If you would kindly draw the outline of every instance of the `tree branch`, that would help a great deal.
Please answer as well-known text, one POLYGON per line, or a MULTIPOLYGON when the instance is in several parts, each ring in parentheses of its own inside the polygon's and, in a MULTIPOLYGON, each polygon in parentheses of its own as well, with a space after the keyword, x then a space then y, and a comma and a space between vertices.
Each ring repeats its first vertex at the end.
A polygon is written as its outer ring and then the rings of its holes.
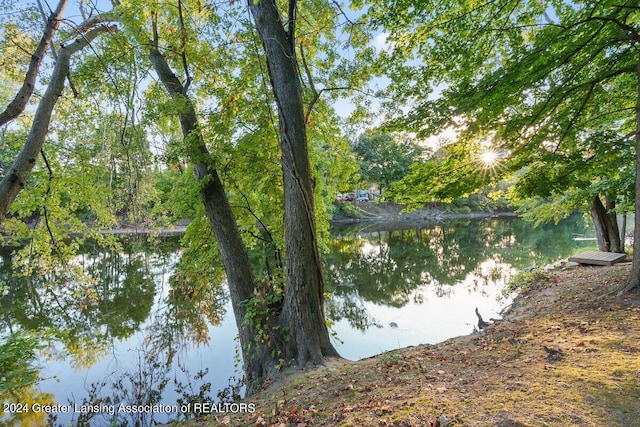
POLYGON ((339 14, 343 16, 346 21, 349 25, 355 25, 355 24, 347 15, 344 11, 342 7, 337 1, 333 0, 331 2, 334 6, 339 12, 339 14))
POLYGON ((287 20, 287 27, 288 39, 290 44, 291 52, 295 52, 295 36, 296 8, 297 0, 289 0, 289 6, 287 20))
POLYGON ((68 45, 61 48, 49 83, 36 109, 30 130, 23 145, 12 166, 0 183, 0 223, 3 221, 11 205, 19 193, 26 184, 26 179, 35 165, 37 156, 41 151, 45 141, 54 108, 64 89, 64 82, 69 72, 70 60, 71 55, 79 51, 86 46, 101 33, 118 31, 115 25, 110 27, 102 26, 92 29, 82 39, 77 39, 68 45))
POLYGON ((308 82, 312 95, 312 99, 307 110, 305 114, 305 121, 307 121, 310 114, 314 105, 317 101, 319 97, 319 94, 315 87, 313 78, 312 77, 310 69, 306 60, 306 57, 304 52, 304 48, 301 42, 299 46, 300 54, 303 66, 308 82))
POLYGON ((181 33, 181 47, 182 51, 181 53, 182 63, 185 74, 185 81, 183 90, 183 94, 186 95, 186 91, 187 92, 192 80, 189 71, 188 67, 188 63, 186 53, 186 45, 187 35, 182 9, 182 0, 178 0, 178 9, 181 33))
POLYGON ((0 127, 22 114, 32 94, 35 87, 35 82, 42 60, 47 49, 50 45, 54 35, 58 28, 61 21, 63 11, 67 3, 67 0, 60 0, 56 9, 52 12, 47 21, 43 35, 31 58, 27 72, 22 86, 14 98, 0 115, 0 127))
POLYGON ((636 43, 640 42, 640 35, 636 29, 636 28, 631 25, 627 24, 616 19, 611 17, 599 17, 595 16, 581 22, 575 23, 578 24, 590 21, 600 21, 606 23, 612 23, 628 33, 636 43))
POLYGON ((325 88, 318 90, 316 89, 312 75, 305 56, 304 48, 301 42, 300 45, 300 54, 303 66, 308 82, 312 94, 312 98, 305 112, 305 122, 308 122, 311 113, 315 105, 320 98, 323 92, 333 91, 340 90, 349 90, 349 87, 339 87, 325 88))
POLYGON ((52 244, 61 261, 66 264, 65 260, 61 253, 59 246, 51 228, 49 219, 49 215, 48 210, 46 206, 47 201, 51 193, 51 183, 54 178, 53 170, 45 154, 44 149, 40 149, 40 153, 44 161, 49 174, 43 209, 45 222, 45 226, 49 235, 52 244))

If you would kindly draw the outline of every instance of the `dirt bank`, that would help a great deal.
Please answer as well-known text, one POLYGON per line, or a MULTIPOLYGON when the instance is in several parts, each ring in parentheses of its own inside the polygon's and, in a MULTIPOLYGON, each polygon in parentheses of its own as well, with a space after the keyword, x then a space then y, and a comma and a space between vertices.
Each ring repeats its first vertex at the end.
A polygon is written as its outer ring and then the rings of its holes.
POLYGON ((214 414, 194 425, 247 426, 514 426, 638 426, 640 418, 640 297, 636 294, 617 298, 614 291, 628 276, 630 264, 620 264, 612 267, 577 267, 569 270, 535 275, 503 321, 495 323, 479 333, 452 339, 440 344, 406 348, 356 362, 338 361, 301 373, 281 387, 268 389, 249 400, 256 404, 256 412, 248 414, 214 414))

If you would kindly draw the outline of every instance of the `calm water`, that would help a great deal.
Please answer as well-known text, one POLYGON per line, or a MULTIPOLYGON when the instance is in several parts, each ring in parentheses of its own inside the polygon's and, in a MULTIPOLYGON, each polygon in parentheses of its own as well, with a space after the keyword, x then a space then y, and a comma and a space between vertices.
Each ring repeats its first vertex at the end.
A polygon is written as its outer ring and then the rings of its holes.
MULTIPOLYGON (((176 239, 152 242, 129 241, 122 254, 90 248, 75 261, 88 275, 84 280, 33 276, 26 280, 13 273, 12 258, 5 254, 0 265, 0 282, 8 285, 9 292, 0 297, 4 338, 12 331, 53 329, 59 332, 42 351, 40 361, 42 381, 25 400, 58 403, 57 409, 77 411, 72 414, 58 414, 53 425, 88 423, 95 426, 109 425, 113 420, 119 425, 149 425, 193 414, 181 412, 181 403, 230 401, 231 397, 218 391, 236 382, 230 377, 239 375, 235 324, 223 284, 185 293, 185 283, 174 274, 181 259, 180 242, 176 239), (130 413, 116 412, 122 402, 129 405, 155 404, 157 412, 130 413)), ((335 227, 324 260, 328 293, 327 312, 336 346, 344 357, 355 360, 404 346, 438 342, 448 338, 472 332, 477 321, 473 310, 477 307, 486 319, 497 316, 510 299, 501 297, 504 282, 517 271, 535 264, 543 265, 595 245, 579 216, 557 225, 537 228, 515 217, 422 224, 409 223, 363 224, 335 227)))

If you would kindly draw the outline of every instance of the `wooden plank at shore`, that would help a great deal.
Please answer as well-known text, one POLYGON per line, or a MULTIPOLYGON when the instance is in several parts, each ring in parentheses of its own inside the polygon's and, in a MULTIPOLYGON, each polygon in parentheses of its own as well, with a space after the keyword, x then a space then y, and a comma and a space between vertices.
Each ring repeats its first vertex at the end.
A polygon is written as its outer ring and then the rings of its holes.
POLYGON ((567 259, 571 262, 576 262, 582 264, 596 265, 607 266, 621 261, 626 258, 626 254, 622 253, 605 252, 597 251, 587 251, 570 257, 567 259))

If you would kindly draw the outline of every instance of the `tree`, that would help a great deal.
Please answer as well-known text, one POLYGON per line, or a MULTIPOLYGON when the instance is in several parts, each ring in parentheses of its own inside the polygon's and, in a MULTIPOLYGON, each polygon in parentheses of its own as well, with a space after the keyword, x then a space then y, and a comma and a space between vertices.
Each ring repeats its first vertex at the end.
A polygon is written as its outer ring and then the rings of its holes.
MULTIPOLYGON (((511 156, 504 164, 505 169, 516 170, 529 165, 540 174, 557 177, 559 183, 567 179, 589 181, 582 195, 585 202, 592 202, 598 194, 622 202, 628 197, 630 162, 621 155, 630 147, 640 153, 640 99, 637 88, 640 75, 636 51, 640 43, 637 5, 629 0, 614 4, 592 1, 578 3, 560 2, 525 2, 509 1, 478 4, 474 2, 444 0, 410 7, 404 2, 377 1, 369 12, 390 32, 389 41, 393 51, 385 58, 393 68, 392 58, 401 77, 395 95, 413 102, 415 106, 405 118, 411 131, 430 132, 453 126, 479 139, 490 138, 495 149, 507 149, 511 156), (572 171, 569 165, 579 163, 618 165, 612 169, 590 176, 572 171), (408 74, 407 58, 419 58, 422 62, 419 73, 408 74), (443 92, 435 99, 428 99, 431 89, 440 83, 443 92), (566 173, 555 173, 562 168, 566 173)), ((626 290, 640 288, 640 239, 635 238, 633 274, 626 290)), ((635 236, 640 236, 640 222, 636 222, 635 236)), ((640 198, 636 197, 636 213, 640 213, 640 198)), ((639 158, 632 170, 640 170, 639 158)), ((576 195, 576 186, 567 190, 576 195)))
POLYGON ((385 189, 392 183, 404 177, 409 171, 409 166, 413 163, 419 160, 424 151, 419 145, 408 140, 396 141, 392 136, 378 133, 372 134, 361 134, 353 144, 352 148, 358 158, 360 165, 360 173, 363 180, 367 182, 377 183, 381 192, 385 189))
MULTIPOLYGON (((631 147, 620 144, 619 149, 612 152, 599 152, 597 156, 583 156, 584 149, 575 149, 571 151, 530 153, 528 159, 512 163, 511 168, 523 167, 516 173, 517 177, 510 193, 511 200, 520 210, 524 217, 538 223, 546 221, 558 221, 578 210, 587 213, 592 217, 600 250, 604 251, 623 252, 624 232, 618 229, 617 212, 627 212, 628 208, 624 202, 633 198, 631 190, 633 171, 628 161, 631 147)), ((609 138, 600 138, 604 146, 608 145, 609 138)))
MULTIPOLYGON (((203 207, 190 206, 196 217, 189 228, 209 245, 216 241, 227 278, 244 357, 248 394, 256 390, 264 379, 277 375, 280 368, 295 364, 301 366, 323 362, 325 357, 338 356, 329 339, 323 311, 324 285, 320 263, 316 203, 333 192, 329 166, 324 162, 312 163, 311 158, 334 152, 346 140, 335 124, 336 117, 326 101, 348 86, 340 77, 348 67, 334 50, 336 23, 344 15, 339 6, 323 2, 309 5, 303 20, 298 21, 299 7, 294 1, 284 13, 273 2, 232 3, 223 8, 203 7, 199 1, 177 0, 165 8, 143 2, 113 2, 113 10, 92 15, 91 23, 118 22, 119 30, 101 47, 103 56, 86 55, 81 79, 95 89, 95 102, 108 112, 101 118, 110 125, 122 120, 121 143, 128 158, 129 143, 136 143, 143 153, 142 162, 123 160, 110 169, 117 176, 145 165, 149 141, 167 138, 162 155, 169 167, 179 169, 180 181, 194 188, 180 189, 188 198, 197 193, 203 207), (247 247, 255 246, 258 239, 267 240, 276 260, 263 275, 250 264, 247 247), (142 59, 152 66, 152 77, 158 80, 141 89, 138 82, 147 77, 137 73, 142 59), (189 168, 196 178, 188 180, 180 173, 189 168), (144 115, 141 123, 135 108, 142 103, 144 115), (253 13, 255 28, 246 17, 247 6, 253 13), (284 240, 277 232, 284 215, 284 240), (283 252, 286 268, 277 272, 283 252), (279 162, 282 183, 275 179, 279 162), (170 129, 179 122, 179 136, 170 129), (265 90, 267 80, 271 81, 273 91, 265 90), (278 126, 274 126, 273 113, 278 115, 278 126), (280 46, 287 46, 286 55, 280 51, 280 46), (146 130, 151 130, 149 139, 143 137, 146 130), (263 73, 265 60, 269 74, 263 73), (256 42, 263 42, 263 53, 256 42), (335 135, 343 142, 331 141, 335 135), (309 149, 310 140, 318 144, 309 149), (199 213, 206 213, 206 223, 199 213)), ((114 158, 88 143, 77 152, 92 152, 96 170, 103 171, 114 158)), ((90 131, 67 131, 61 127, 59 135, 73 135, 72 144, 93 138, 90 131)), ((58 54, 55 83, 65 75, 63 47, 58 54)), ((360 85, 366 73, 354 66, 353 81, 360 85)), ((199 261, 214 263, 209 251, 202 251, 199 261)), ((26 180, 6 199, 8 207, 26 180)), ((352 30, 351 37, 364 41, 362 33, 352 30)), ((66 47, 86 42, 88 34, 66 47)), ((41 137, 35 149, 41 149, 45 137, 41 137)), ((47 125, 54 105, 47 109, 47 125)), ((133 185, 140 177, 132 173, 133 185)), ((33 129, 43 129, 34 121, 33 129)), ((82 117, 81 112, 67 117, 82 117)))
POLYGON ((27 177, 33 168, 37 159, 40 155, 46 139, 53 111, 58 100, 63 91, 65 80, 69 72, 69 66, 71 55, 79 51, 86 46, 101 33, 115 30, 117 28, 100 25, 93 28, 85 28, 86 33, 80 37, 59 50, 55 66, 52 73, 51 79, 37 107, 29 133, 18 155, 0 183, 0 224, 4 219, 11 204, 15 199, 20 191, 25 187, 27 177))
POLYGON ((283 308, 278 321, 290 331, 292 345, 284 353, 285 358, 294 358, 302 367, 308 363, 321 364, 325 357, 338 357, 337 353, 330 341, 324 318, 324 282, 317 240, 315 212, 314 189, 308 150, 305 110, 296 53, 297 0, 289 0, 287 16, 284 21, 275 0, 248 0, 248 4, 265 51, 267 66, 273 94, 277 108, 280 136, 281 159, 284 184, 284 197, 286 256, 286 282, 283 308))
POLYGON ((479 160, 480 147, 476 144, 459 141, 440 150, 439 155, 429 160, 414 163, 410 165, 410 172, 402 179, 393 183, 388 189, 386 197, 412 207, 420 207, 435 200, 445 202, 451 202, 456 199, 469 196, 488 183, 492 177, 488 177, 479 160), (437 157, 441 157, 438 161, 437 157))
POLYGON ((0 114, 0 126, 3 126, 11 120, 19 116, 24 110, 35 88, 38 71, 42 62, 61 21, 62 15, 67 3, 67 0, 60 0, 56 8, 47 19, 45 28, 39 43, 31 57, 22 86, 14 98, 0 114))
MULTIPOLYGON (((297 44, 297 4, 291 1, 286 20, 272 1, 248 3, 265 52, 264 57, 252 48, 252 26, 235 15, 228 20, 231 27, 240 22, 248 27, 237 26, 236 40, 249 39, 247 46, 236 49, 228 47, 227 31, 213 26, 206 36, 188 38, 202 28, 199 24, 223 26, 226 14, 195 13, 197 6, 186 1, 178 1, 175 8, 160 10, 152 8, 142 20, 136 8, 115 7, 117 12, 140 48, 148 47, 150 63, 171 100, 163 101, 156 91, 152 97, 158 105, 157 109, 167 111, 179 118, 182 136, 173 149, 188 160, 195 173, 208 220, 218 245, 226 273, 243 352, 248 394, 259 388, 263 379, 277 375, 278 370, 291 364, 301 366, 323 363, 325 358, 338 356, 329 338, 323 312, 324 284, 320 262, 315 204, 317 187, 326 185, 322 176, 315 176, 310 158, 307 125, 315 113, 328 115, 321 94, 330 92, 330 87, 317 88, 311 78, 313 64, 323 64, 318 60, 321 51, 306 41, 297 44), (262 236, 275 246, 276 258, 279 249, 271 234, 271 225, 259 213, 268 209, 250 202, 254 197, 241 189, 230 166, 241 161, 234 157, 234 152, 256 155, 255 144, 267 139, 261 149, 268 154, 272 147, 268 144, 272 105, 278 117, 280 156, 284 204, 285 255, 284 284, 277 273, 259 277, 252 269, 236 218, 238 210, 231 205, 230 198, 243 201, 243 208, 253 214, 253 224, 244 223, 247 230, 256 229, 251 236, 262 236), (298 54, 305 69, 311 97, 306 105, 299 71, 298 54), (272 96, 266 97, 262 86, 264 82, 260 67, 262 60, 266 60, 272 96), (207 112, 208 120, 202 121, 196 107, 204 102, 215 106, 207 112), (207 85, 204 75, 225 81, 226 85, 207 85), (248 103, 243 111, 237 107, 240 102, 248 103), (203 62, 212 68, 200 68, 203 62)), ((310 9, 304 21, 311 23, 317 18, 328 24, 338 16, 329 4, 319 4, 310 9)), ((271 166, 267 163, 251 164, 254 176, 262 179, 271 166)))
POLYGON ((246 378, 250 390, 255 387, 254 382, 272 373, 268 357, 269 351, 264 345, 256 340, 256 333, 252 324, 244 324, 247 316, 246 302, 251 300, 256 290, 253 272, 224 187, 216 169, 211 166, 211 155, 207 149, 192 101, 186 95, 186 88, 170 68, 165 58, 159 51, 157 31, 155 31, 154 40, 150 49, 149 58, 167 92, 179 105, 178 113, 187 155, 193 166, 194 172, 200 186, 200 195, 209 221, 216 238, 226 273, 233 307, 243 352, 246 378), (248 348, 256 348, 249 352, 248 348))

